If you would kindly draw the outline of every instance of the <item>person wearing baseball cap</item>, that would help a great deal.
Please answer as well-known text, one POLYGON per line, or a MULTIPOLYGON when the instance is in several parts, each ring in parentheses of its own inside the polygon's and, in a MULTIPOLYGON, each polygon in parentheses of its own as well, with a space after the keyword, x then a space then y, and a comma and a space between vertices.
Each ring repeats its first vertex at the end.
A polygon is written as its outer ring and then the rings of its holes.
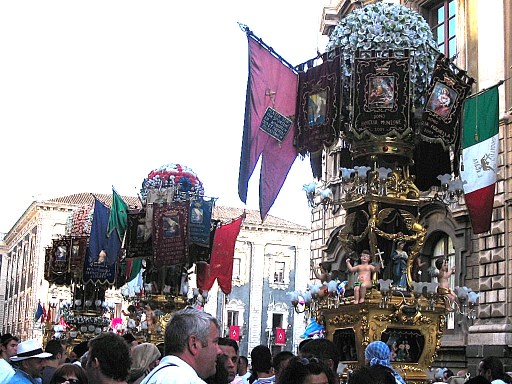
POLYGON ((17 347, 19 340, 18 338, 9 333, 4 333, 0 338, 0 383, 7 383, 12 376, 14 375, 15 371, 11 364, 11 357, 15 355, 17 351, 17 347))
POLYGON ((36 384, 40 383, 39 377, 40 379, 45 362, 45 359, 53 355, 50 353, 44 352, 41 344, 35 339, 24 341, 18 344, 17 349, 17 354, 11 358, 11 361, 18 363, 18 368, 13 376, 7 384, 36 384))

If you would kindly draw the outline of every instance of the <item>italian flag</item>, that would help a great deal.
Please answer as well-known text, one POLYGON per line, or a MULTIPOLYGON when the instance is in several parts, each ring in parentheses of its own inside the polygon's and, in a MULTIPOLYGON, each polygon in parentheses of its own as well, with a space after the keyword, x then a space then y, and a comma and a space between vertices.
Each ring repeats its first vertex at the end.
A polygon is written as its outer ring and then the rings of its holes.
POLYGON ((490 231, 491 224, 495 186, 497 178, 497 162, 499 150, 499 140, 498 85, 466 99, 464 106, 462 144, 462 158, 461 177, 464 183, 464 190, 465 200, 474 233, 478 234, 490 231))

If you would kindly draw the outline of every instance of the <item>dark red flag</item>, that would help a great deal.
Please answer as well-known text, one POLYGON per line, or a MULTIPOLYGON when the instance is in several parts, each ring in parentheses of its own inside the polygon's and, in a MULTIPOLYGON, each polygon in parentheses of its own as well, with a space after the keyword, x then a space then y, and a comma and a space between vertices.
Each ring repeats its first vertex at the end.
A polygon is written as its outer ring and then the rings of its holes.
POLYGON ((214 279, 210 279, 210 265, 204 261, 199 261, 196 265, 196 283, 198 288, 204 291, 209 291, 213 285, 214 279))
POLYGON ((43 314, 42 312, 41 323, 42 323, 46 321, 47 317, 47 312, 44 304, 43 304, 42 308, 43 314))
POLYGON ((232 277, 234 253, 236 240, 240 231, 241 224, 245 215, 244 215, 228 224, 221 225, 215 232, 210 263, 210 270, 209 283, 204 285, 211 288, 216 277, 217 278, 219 286, 224 294, 230 294, 232 287, 232 277))
POLYGON ((229 338, 230 338, 238 342, 240 338, 240 326, 232 325, 229 328, 229 338))
POLYGON ((260 194, 259 198, 260 214, 263 221, 273 204, 297 155, 297 150, 293 143, 296 132, 296 125, 295 121, 298 75, 268 50, 251 32, 247 31, 249 50, 249 76, 247 88, 244 127, 239 175, 239 197, 246 204, 248 183, 261 154, 262 158, 260 177, 260 194))
POLYGON ((276 328, 275 344, 278 345, 285 345, 286 343, 286 334, 285 329, 277 327, 276 328))

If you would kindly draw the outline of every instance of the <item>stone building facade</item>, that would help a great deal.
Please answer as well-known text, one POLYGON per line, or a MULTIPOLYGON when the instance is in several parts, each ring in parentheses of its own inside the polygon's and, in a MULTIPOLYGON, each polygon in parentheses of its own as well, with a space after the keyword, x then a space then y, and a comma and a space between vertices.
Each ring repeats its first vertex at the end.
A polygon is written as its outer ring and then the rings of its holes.
MULTIPOLYGON (((432 259, 443 255, 458 269, 453 284, 457 286, 466 286, 480 293, 479 305, 476 320, 470 320, 457 314, 449 316, 438 357, 434 365, 455 369, 466 368, 474 375, 481 357, 492 355, 502 358, 508 371, 512 370, 512 254, 511 249, 512 241, 510 200, 512 195, 510 170, 511 154, 511 133, 512 81, 508 80, 499 87, 499 133, 500 139, 498 181, 496 187, 491 232, 478 235, 473 234, 469 217, 462 198, 448 209, 443 205, 431 205, 421 212, 422 225, 428 230, 422 253, 432 259)), ((444 44, 446 57, 455 57, 455 64, 476 80, 471 93, 475 93, 512 76, 512 5, 510 1, 446 0, 411 0, 405 1, 396 1, 419 12, 428 21, 440 43, 444 44)), ((332 205, 327 208, 320 206, 313 212, 311 256, 317 261, 328 260, 339 266, 342 249, 335 236, 344 223, 344 211, 340 206, 332 205)), ((375 1, 332 0, 324 9, 321 25, 322 34, 329 35, 336 23, 355 8, 375 1)), ((334 146, 323 152, 323 178, 333 190, 335 197, 341 182, 338 171, 338 148, 334 146)))
MULTIPOLYGON (((227 296, 214 287, 210 292, 211 297, 206 309, 220 319, 226 335, 230 325, 237 325, 241 327, 240 353, 247 356, 255 345, 266 344, 274 353, 283 350, 296 351, 305 327, 304 315, 295 313, 287 292, 298 290, 305 290, 309 280, 310 234, 309 229, 274 217, 268 217, 263 224, 257 211, 248 211, 236 243, 235 249, 232 292, 227 296), (286 343, 280 343, 276 338, 276 327, 284 329, 286 333, 286 343)), ((242 210, 232 208, 220 207, 215 210, 215 217, 223 221, 239 216, 242 210)))
POLYGON ((34 317, 38 302, 47 303, 48 283, 43 279, 44 271, 45 247, 51 244, 52 239, 64 233, 67 218, 75 206, 71 204, 64 204, 47 201, 49 202, 33 202, 5 236, 2 243, 2 266, 0 272, 0 287, 2 291, 0 298, 0 307, 4 310, 1 319, 1 331, 19 335, 20 339, 38 337, 42 335, 41 324, 36 324, 34 317))

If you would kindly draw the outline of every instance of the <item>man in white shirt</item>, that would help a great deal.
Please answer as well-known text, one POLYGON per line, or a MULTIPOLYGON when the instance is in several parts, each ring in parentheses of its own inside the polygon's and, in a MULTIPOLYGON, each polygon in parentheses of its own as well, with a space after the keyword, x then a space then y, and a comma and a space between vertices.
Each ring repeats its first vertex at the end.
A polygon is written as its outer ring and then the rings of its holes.
POLYGON ((252 349, 251 353, 251 357, 252 373, 256 379, 252 384, 271 384, 275 383, 275 377, 272 366, 272 357, 270 349, 265 345, 258 345, 252 349))
POLYGON ((216 359, 222 352, 218 344, 220 329, 218 321, 211 315, 195 308, 188 307, 175 313, 167 325, 165 331, 165 357, 161 360, 159 365, 150 372, 141 384, 168 384, 181 383, 204 384, 204 379, 214 375, 216 371, 216 359))
POLYGON ((238 373, 237 377, 241 379, 242 384, 249 384, 249 379, 251 375, 251 373, 248 369, 248 360, 246 356, 239 356, 238 365, 238 373))
POLYGON ((15 356, 17 352, 17 346, 19 342, 19 339, 9 333, 3 334, 0 339, 0 383, 4 383, 8 382, 10 378, 14 375, 15 371, 11 364, 11 357, 15 356))

